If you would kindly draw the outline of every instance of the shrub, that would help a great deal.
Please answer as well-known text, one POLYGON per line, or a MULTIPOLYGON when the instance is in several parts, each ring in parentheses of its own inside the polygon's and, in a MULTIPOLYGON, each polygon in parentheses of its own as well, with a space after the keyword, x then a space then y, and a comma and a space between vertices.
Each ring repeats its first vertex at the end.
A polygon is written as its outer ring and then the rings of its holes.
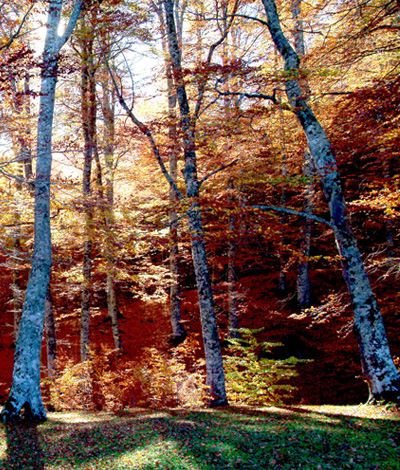
POLYGON ((274 347, 282 345, 278 343, 258 342, 254 335, 262 330, 239 329, 240 338, 230 339, 228 353, 224 357, 224 363, 228 398, 232 404, 263 405, 267 403, 281 403, 289 398, 294 388, 289 382, 292 377, 296 376, 295 366, 300 361, 293 357, 286 360, 279 360, 260 358, 260 352, 271 353, 274 347))
POLYGON ((185 342, 171 352, 160 351, 154 348, 146 348, 140 361, 128 361, 116 351, 102 347, 100 351, 90 353, 90 360, 84 363, 76 363, 66 358, 59 358, 56 365, 57 375, 53 380, 47 379, 43 381, 43 393, 46 404, 57 411, 68 410, 95 410, 120 411, 127 407, 139 405, 156 407, 173 406, 193 407, 203 405, 206 398, 206 390, 204 368, 205 360, 197 358, 200 348, 198 340, 187 338, 185 342))
POLYGON ((187 338, 184 343, 175 348, 171 353, 164 353, 154 348, 147 348, 141 369, 141 375, 140 380, 145 404, 156 407, 165 406, 195 407, 205 405, 207 386, 205 385, 204 360, 197 357, 200 347, 198 340, 193 338, 187 338))

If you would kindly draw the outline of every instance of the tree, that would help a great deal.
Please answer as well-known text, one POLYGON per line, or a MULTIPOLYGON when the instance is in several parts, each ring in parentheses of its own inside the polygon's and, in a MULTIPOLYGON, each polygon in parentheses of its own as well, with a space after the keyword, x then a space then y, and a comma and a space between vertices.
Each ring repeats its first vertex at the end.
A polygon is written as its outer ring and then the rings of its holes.
POLYGON ((267 26, 274 42, 284 61, 286 80, 285 84, 288 100, 305 133, 324 195, 327 201, 330 212, 332 225, 339 252, 342 258, 343 274, 351 296, 354 313, 354 329, 360 348, 363 370, 369 385, 370 400, 400 400, 400 375, 394 364, 391 356, 381 313, 371 287, 357 243, 351 228, 336 161, 327 135, 305 99, 300 86, 301 69, 299 56, 292 47, 282 31, 276 5, 273 0, 262 0, 267 18, 267 26))
MULTIPOLYGON (((178 41, 174 16, 173 0, 164 0, 169 50, 180 113, 180 122, 183 139, 183 146, 185 163, 184 174, 186 189, 186 196, 189 205, 188 218, 191 237, 191 244, 193 263, 195 271, 199 300, 207 373, 207 382, 210 387, 214 405, 222 405, 227 404, 222 356, 215 314, 214 302, 207 258, 201 214, 201 208, 198 202, 200 184, 197 174, 197 165, 195 148, 196 144, 194 121, 191 116, 181 62, 181 52, 178 41)), ((227 29, 224 33, 226 38, 227 29)))
POLYGON ((81 323, 81 336, 80 353, 82 362, 89 360, 90 337, 90 320, 92 265, 93 225, 93 214, 91 181, 92 177, 92 164, 97 152, 96 126, 97 116, 96 84, 95 79, 96 66, 94 62, 94 44, 95 34, 94 29, 95 13, 91 12, 89 19, 87 14, 82 21, 78 38, 82 70, 81 75, 81 114, 84 143, 84 162, 82 180, 82 189, 85 223, 85 230, 83 252, 83 264, 82 269, 83 277, 81 323))
POLYGON ((9 397, 1 414, 2 421, 6 423, 18 418, 23 407, 27 416, 32 419, 42 420, 46 419, 46 413, 43 405, 40 388, 40 357, 46 300, 49 287, 51 264, 50 198, 52 151, 52 127, 58 64, 60 51, 71 35, 81 12, 83 0, 76 0, 69 21, 62 36, 57 35, 64 2, 60 0, 52 0, 49 4, 47 30, 44 48, 41 81, 40 105, 37 138, 37 154, 35 188, 35 236, 31 270, 25 298, 14 359, 14 365, 12 383, 9 397))
MULTIPOLYGON (((179 226, 176 206, 179 200, 177 194, 171 186, 169 196, 171 207, 169 212, 170 230, 170 268, 172 279, 170 290, 170 313, 173 335, 170 341, 172 344, 177 345, 183 341, 188 336, 181 318, 181 295, 180 262, 178 242, 178 230, 179 226)), ((169 173, 173 181, 177 184, 179 145, 176 113, 177 97, 174 85, 171 63, 168 52, 165 20, 162 3, 153 5, 159 19, 162 32, 162 49, 165 60, 168 100, 168 120, 169 156, 169 173)), ((178 43, 182 44, 183 17, 186 6, 185 2, 181 7, 182 15, 176 15, 178 37, 178 43)), ((179 3, 175 3, 176 12, 179 3)))

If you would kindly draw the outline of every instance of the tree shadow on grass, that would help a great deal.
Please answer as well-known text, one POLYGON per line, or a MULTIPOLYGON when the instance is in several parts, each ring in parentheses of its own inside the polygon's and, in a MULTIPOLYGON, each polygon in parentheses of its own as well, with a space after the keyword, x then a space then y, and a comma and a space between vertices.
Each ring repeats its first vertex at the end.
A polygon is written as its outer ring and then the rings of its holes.
POLYGON ((28 469, 37 470, 41 470, 45 468, 45 457, 40 442, 40 435, 38 429, 38 423, 33 423, 22 419, 21 421, 5 425, 4 428, 6 434, 7 452, 7 457, 1 464, 1 468, 8 469, 23 470, 28 469))
POLYGON ((221 410, 186 410, 142 411, 127 413, 120 417, 114 416, 89 415, 80 422, 70 422, 51 417, 44 426, 21 429, 7 429, 8 456, 4 468, 14 469, 61 468, 135 469, 146 470, 158 469, 181 470, 273 469, 280 470, 296 468, 315 469, 319 468, 340 470, 347 469, 399 469, 399 448, 393 438, 400 430, 400 422, 384 422, 358 418, 344 421, 337 417, 309 415, 286 409, 256 410, 229 407, 221 410))

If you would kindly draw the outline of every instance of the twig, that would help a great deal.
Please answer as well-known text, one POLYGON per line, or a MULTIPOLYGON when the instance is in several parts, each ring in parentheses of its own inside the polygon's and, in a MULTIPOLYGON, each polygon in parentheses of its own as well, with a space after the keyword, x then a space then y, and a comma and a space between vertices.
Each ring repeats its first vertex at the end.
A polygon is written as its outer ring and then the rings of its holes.
POLYGON ((237 163, 238 159, 235 159, 235 160, 227 164, 223 165, 217 169, 213 171, 204 177, 200 180, 198 185, 200 189, 200 187, 205 181, 217 173, 237 163))
POLYGON ((266 95, 262 93, 256 93, 234 92, 224 92, 218 89, 218 84, 222 81, 218 79, 214 88, 217 93, 222 96, 239 96, 240 98, 244 97, 251 98, 258 98, 270 100, 275 104, 279 104, 278 103, 276 96, 276 89, 273 90, 273 95, 266 95))
POLYGON ((12 43, 20 34, 22 28, 24 24, 27 19, 29 14, 32 10, 34 8, 34 4, 33 3, 25 14, 15 34, 12 34, 10 38, 7 43, 0 47, 0 51, 9 47, 12 43))
POLYGON ((158 162, 162 172, 178 198, 179 199, 183 199, 184 197, 169 173, 163 162, 158 148, 156 144, 152 134, 149 128, 136 117, 126 103, 124 99, 109 65, 109 63, 104 53, 104 57, 106 65, 114 86, 119 102, 122 107, 127 113, 133 122, 148 139, 150 143, 155 157, 158 162))

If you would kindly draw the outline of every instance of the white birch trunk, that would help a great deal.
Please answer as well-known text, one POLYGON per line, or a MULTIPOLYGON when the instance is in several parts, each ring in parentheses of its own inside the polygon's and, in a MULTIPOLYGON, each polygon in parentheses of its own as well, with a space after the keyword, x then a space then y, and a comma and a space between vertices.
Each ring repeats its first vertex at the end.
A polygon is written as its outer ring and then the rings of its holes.
POLYGON ((354 331, 358 341, 361 354, 363 370, 369 386, 370 400, 400 400, 400 375, 392 359, 381 314, 370 284, 356 240, 350 225, 340 177, 330 143, 324 130, 303 97, 299 81, 295 76, 299 75, 300 61, 298 56, 282 32, 276 6, 274 0, 262 0, 267 17, 267 24, 273 40, 285 63, 285 69, 289 77, 286 83, 286 90, 287 96, 300 123, 304 130, 322 188, 329 207, 337 247, 342 259, 343 274, 351 296, 354 313, 354 331))

